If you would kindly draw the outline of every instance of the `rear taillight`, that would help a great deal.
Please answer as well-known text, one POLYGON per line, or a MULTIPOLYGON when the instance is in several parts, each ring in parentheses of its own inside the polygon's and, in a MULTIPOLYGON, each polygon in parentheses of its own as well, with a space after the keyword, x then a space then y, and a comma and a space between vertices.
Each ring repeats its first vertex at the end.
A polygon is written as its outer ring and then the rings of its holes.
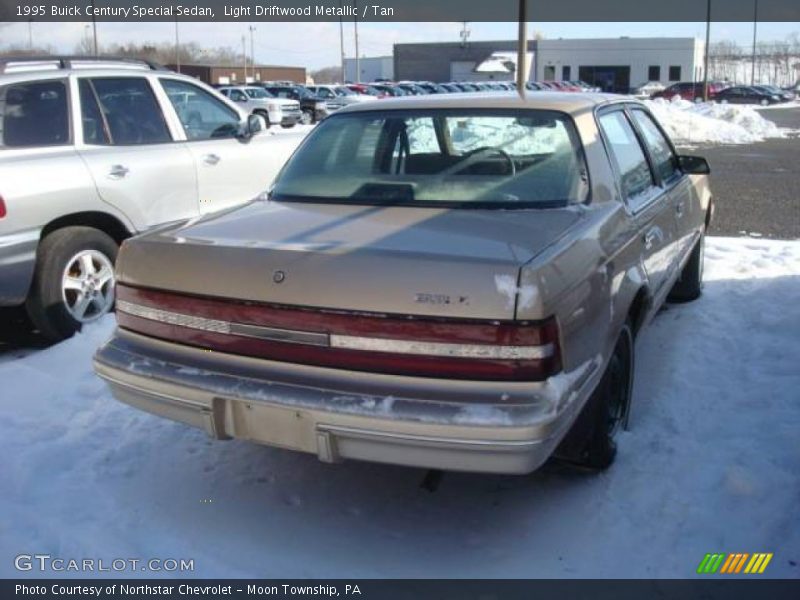
POLYGON ((7 212, 6 206, 3 198, 0 194, 0 218, 4 218, 6 216, 7 212))
POLYGON ((155 337, 223 352, 281 361, 352 370, 411 376, 481 380, 541 381, 561 370, 558 328, 555 319, 533 322, 491 322, 471 320, 359 314, 191 297, 117 285, 117 319, 121 327, 155 337))

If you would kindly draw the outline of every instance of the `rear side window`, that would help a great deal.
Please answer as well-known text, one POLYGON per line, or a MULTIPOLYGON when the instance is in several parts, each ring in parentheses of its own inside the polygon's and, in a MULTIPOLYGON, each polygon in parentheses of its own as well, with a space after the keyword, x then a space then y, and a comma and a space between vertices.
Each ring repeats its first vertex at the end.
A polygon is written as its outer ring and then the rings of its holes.
POLYGON ((646 158, 645 154, 631 125, 622 111, 614 111, 599 116, 600 126, 609 144, 611 154, 616 164, 621 181, 622 192, 626 200, 632 200, 648 191, 654 184, 653 176, 646 158))
POLYGON ((147 80, 143 78, 96 78, 88 80, 92 88, 102 116, 105 120, 110 138, 110 143, 116 145, 136 145, 166 143, 172 140, 161 110, 147 80))
POLYGON ((70 142, 70 134, 68 110, 67 89, 64 81, 56 81, 50 80, 11 85, 0 89, 0 147, 25 147, 66 145, 70 142))
POLYGON ((655 165, 655 167, 663 181, 669 181, 678 173, 677 160, 671 148, 669 143, 650 115, 641 110, 633 110, 632 114, 641 131, 649 149, 655 165))

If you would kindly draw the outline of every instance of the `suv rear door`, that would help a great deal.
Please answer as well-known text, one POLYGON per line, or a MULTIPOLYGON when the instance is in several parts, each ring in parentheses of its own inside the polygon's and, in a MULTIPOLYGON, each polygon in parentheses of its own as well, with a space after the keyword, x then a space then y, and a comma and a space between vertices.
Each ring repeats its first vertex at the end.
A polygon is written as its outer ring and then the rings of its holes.
POLYGON ((78 152, 90 171, 101 198, 125 214, 139 231, 168 222, 194 217, 199 214, 196 176, 192 156, 182 144, 176 142, 148 79, 141 76, 87 76, 74 78, 74 96, 80 99, 80 118, 78 152))

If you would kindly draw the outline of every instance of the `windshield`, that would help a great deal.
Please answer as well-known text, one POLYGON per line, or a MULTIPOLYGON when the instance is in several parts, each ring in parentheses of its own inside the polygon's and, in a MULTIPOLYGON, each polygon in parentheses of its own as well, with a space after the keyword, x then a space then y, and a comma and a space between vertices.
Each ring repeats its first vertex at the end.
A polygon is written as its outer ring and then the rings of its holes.
POLYGON ((322 122, 288 162, 272 190, 272 199, 282 201, 467 208, 528 208, 561 206, 584 201, 588 194, 588 177, 582 152, 572 121, 564 114, 552 111, 495 109, 429 109, 402 111, 367 111, 335 115, 322 122))
POLYGON ((354 91, 348 88, 344 87, 336 87, 335 90, 338 96, 353 96, 358 95, 354 91))
POLYGON ((265 90, 261 88, 246 88, 245 91, 250 98, 259 99, 271 98, 274 97, 265 90))

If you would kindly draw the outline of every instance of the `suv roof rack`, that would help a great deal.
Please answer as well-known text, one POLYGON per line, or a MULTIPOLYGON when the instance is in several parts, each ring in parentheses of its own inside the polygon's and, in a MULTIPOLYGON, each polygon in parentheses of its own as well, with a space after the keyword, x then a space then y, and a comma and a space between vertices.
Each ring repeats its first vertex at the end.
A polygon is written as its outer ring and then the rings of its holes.
POLYGON ((97 56, 41 55, 43 56, 9 56, 0 58, 0 74, 27 71, 42 71, 54 69, 91 68, 103 68, 107 63, 124 68, 135 68, 162 71, 169 70, 161 64, 149 60, 127 57, 97 56))

